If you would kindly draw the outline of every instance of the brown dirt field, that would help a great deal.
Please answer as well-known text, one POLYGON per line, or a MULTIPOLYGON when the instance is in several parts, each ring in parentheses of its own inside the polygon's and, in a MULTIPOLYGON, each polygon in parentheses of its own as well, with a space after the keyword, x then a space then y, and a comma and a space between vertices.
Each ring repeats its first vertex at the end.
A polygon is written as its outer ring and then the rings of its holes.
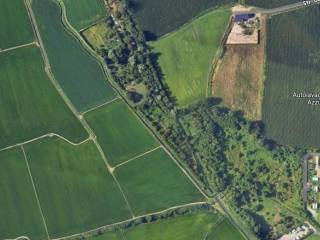
POLYGON ((265 18, 261 16, 260 43, 257 45, 228 45, 224 56, 219 62, 212 80, 212 95, 222 99, 224 105, 235 110, 241 110, 251 120, 261 120, 262 114, 261 108, 263 93, 264 67, 265 51, 265 18))

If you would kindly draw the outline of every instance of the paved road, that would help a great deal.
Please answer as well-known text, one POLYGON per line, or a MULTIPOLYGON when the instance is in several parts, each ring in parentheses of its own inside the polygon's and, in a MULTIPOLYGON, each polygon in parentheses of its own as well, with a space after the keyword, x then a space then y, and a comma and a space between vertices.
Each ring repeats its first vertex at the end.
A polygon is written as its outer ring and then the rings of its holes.
MULTIPOLYGON (((311 2, 311 3, 307 5, 301 0, 302 1, 300 1, 296 3, 290 4, 275 8, 270 9, 258 8, 253 8, 250 12, 259 13, 270 15, 275 15, 279 14, 296 10, 302 8, 309 7, 314 5, 318 5, 320 4, 320 0, 316 0, 311 2)), ((237 11, 233 13, 236 13, 247 12, 249 11, 237 11)))

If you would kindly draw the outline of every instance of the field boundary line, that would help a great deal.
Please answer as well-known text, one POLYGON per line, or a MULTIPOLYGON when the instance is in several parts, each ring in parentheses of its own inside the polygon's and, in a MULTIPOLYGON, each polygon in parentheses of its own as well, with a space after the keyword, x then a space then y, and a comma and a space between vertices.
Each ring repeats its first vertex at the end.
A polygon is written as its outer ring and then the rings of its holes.
POLYGON ((48 137, 52 138, 53 137, 57 137, 74 146, 78 146, 92 139, 93 138, 89 137, 86 139, 78 143, 71 142, 71 141, 60 135, 55 133, 47 133, 49 134, 42 135, 38 137, 32 139, 19 143, 0 149, 0 152, 11 149, 16 147, 25 145, 48 137))
POLYGON ((145 214, 133 217, 133 218, 118 222, 111 224, 105 225, 83 232, 75 234, 62 237, 58 238, 54 238, 51 240, 66 240, 70 238, 78 237, 82 235, 91 234, 89 233, 94 233, 97 231, 102 230, 106 228, 129 222, 140 218, 158 214, 164 213, 168 211, 173 210, 184 207, 195 206, 197 205, 208 204, 208 203, 204 201, 202 202, 195 202, 186 204, 178 205, 159 211, 145 214))
POLYGON ((50 240, 50 238, 48 230, 46 223, 46 222, 41 205, 39 199, 36 188, 35 186, 33 177, 31 171, 28 161, 28 159, 24 148, 21 144, 21 148, 24 156, 28 171, 31 181, 33 188, 37 203, 38 207, 39 208, 42 219, 44 226, 48 239, 49 240, 50 240))
POLYGON ((3 239, 6 240, 21 240, 19 239, 25 240, 23 239, 32 240, 28 237, 26 236, 18 236, 20 237, 9 239, 10 238, 3 239))
POLYGON ((119 167, 137 159, 141 157, 149 154, 161 148, 163 148, 163 146, 161 145, 158 146, 152 149, 141 154, 131 158, 130 159, 123 162, 113 167, 114 170, 119 167))
POLYGON ((36 41, 31 42, 26 44, 19 45, 14 47, 12 47, 5 49, 0 49, 0 53, 2 53, 14 50, 25 47, 34 45, 38 46, 37 45, 36 41))
POLYGON ((87 114, 88 113, 98 109, 98 108, 106 106, 120 99, 122 99, 118 96, 116 97, 115 98, 111 100, 101 104, 97 106, 87 110, 81 113, 83 115, 87 114))

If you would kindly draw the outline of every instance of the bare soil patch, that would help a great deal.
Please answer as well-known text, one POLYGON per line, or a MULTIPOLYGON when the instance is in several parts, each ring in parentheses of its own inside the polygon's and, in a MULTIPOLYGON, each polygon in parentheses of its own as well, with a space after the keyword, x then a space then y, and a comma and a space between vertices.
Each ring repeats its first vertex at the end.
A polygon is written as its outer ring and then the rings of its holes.
POLYGON ((252 120, 261 120, 261 107, 262 101, 264 72, 265 46, 265 17, 262 16, 260 20, 261 21, 260 32, 260 41, 258 45, 228 45, 224 56, 219 62, 212 81, 212 95, 215 97, 221 98, 224 104, 231 109, 243 111, 248 118, 252 120))

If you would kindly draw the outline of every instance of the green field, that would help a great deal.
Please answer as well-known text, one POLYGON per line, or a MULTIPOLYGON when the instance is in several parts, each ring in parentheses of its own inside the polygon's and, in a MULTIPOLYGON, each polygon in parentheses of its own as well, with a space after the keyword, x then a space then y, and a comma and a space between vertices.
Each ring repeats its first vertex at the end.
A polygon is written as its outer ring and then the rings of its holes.
POLYGON ((51 238, 55 238, 85 231, 104 225, 125 220, 131 217, 123 197, 118 187, 113 178, 109 173, 104 162, 95 146, 92 142, 85 143, 79 146, 73 146, 59 139, 45 139, 36 143, 30 144, 25 147, 30 167, 44 215, 45 215, 47 227, 51 238))
POLYGON ((110 164, 115 165, 128 160, 154 148, 159 145, 153 137, 144 126, 122 100, 118 100, 108 105, 100 108, 89 113, 85 116, 89 124, 93 129, 110 164))
POLYGON ((23 0, 1 0, 0 3, 0 50, 32 42, 34 39, 32 27, 30 21, 28 17, 27 10, 24 4, 23 0))
POLYGON ((260 7, 265 8, 273 8, 282 6, 294 3, 300 2, 300 0, 245 0, 245 2, 246 4, 260 7))
POLYGON ((308 240, 320 240, 320 236, 318 235, 311 235, 311 236, 306 239, 308 240))
POLYGON ((44 70, 42 57, 38 48, 34 46, 31 46, 9 51, 0 54, 0 80, 1 84, 0 93, 0 130, 1 134, 0 141, 0 148, 4 147, 35 138, 48 133, 57 133, 74 142, 78 142, 86 138, 86 133, 80 124, 54 88, 44 70))
POLYGON ((77 29, 78 31, 87 27, 93 24, 99 20, 106 16, 106 9, 104 5, 104 0, 63 0, 64 4, 66 8, 68 19, 73 27, 77 29))
POLYGON ((19 148, 14 148, 16 149, 0 152, 0 187, 1 191, 0 198, 0 239, 14 239, 20 236, 27 236, 31 239, 38 240, 46 239, 46 234, 40 211, 37 203, 36 198, 23 154, 22 150, 19 148))
POLYGON ((216 10, 210 12, 175 32, 161 39, 153 44, 156 52, 160 53, 159 63, 164 74, 164 78, 173 94, 177 98, 178 106, 184 106, 201 99, 205 97, 208 84, 208 79, 213 59, 218 51, 222 37, 227 27, 230 15, 229 9, 224 8, 216 10))
POLYGON ((78 110, 83 111, 103 103, 114 98, 115 93, 108 82, 102 68, 96 60, 88 53, 74 36, 68 32, 62 23, 61 12, 60 6, 55 2, 51 0, 47 1, 39 0, 32 0, 32 6, 45 47, 45 48, 48 55, 52 71, 56 79, 60 84, 67 95, 78 109, 78 110))
POLYGON ((245 239, 238 231, 228 220, 223 218, 220 214, 210 213, 199 213, 190 215, 175 217, 177 218, 162 221, 150 224, 143 225, 125 230, 117 235, 109 233, 101 236, 92 238, 91 240, 170 240, 168 239, 177 240, 240 240, 245 239))
POLYGON ((155 151, 119 167, 115 169, 115 174, 126 195, 135 215, 140 215, 166 209, 175 206, 200 201, 204 201, 204 199, 197 189, 182 172, 168 155, 161 148, 155 151))
POLYGON ((157 36, 161 36, 175 30, 179 27, 192 19, 202 13, 202 12, 215 7, 236 2, 236 1, 231 0, 165 0, 157 1, 143 0, 134 0, 131 9, 134 15, 137 19, 139 24, 144 31, 151 32, 157 36))
POLYGON ((310 7, 310 8, 274 17, 268 21, 267 55, 265 88, 263 104, 263 120, 266 125, 266 133, 267 137, 271 138, 282 144, 287 144, 297 146, 320 147, 320 129, 318 125, 320 114, 319 106, 309 105, 307 100, 320 100, 316 98, 301 98, 293 97, 294 93, 320 93, 320 46, 319 44, 320 34, 319 30, 320 26, 319 20, 320 12, 318 7, 310 7))

